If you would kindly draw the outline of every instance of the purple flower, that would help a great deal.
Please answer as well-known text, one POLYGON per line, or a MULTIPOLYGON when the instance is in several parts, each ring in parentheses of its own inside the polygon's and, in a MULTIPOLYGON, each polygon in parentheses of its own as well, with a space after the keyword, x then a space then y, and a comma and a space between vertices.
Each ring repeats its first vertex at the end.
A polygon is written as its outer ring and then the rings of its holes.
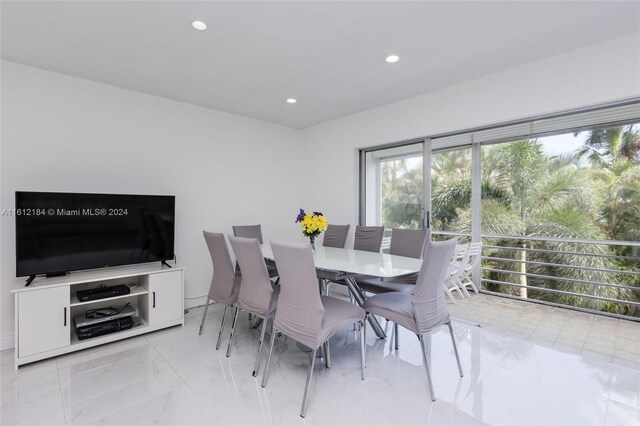
POLYGON ((295 223, 303 222, 301 221, 304 220, 305 213, 303 209, 299 209, 299 214, 297 216, 295 223))
POLYGON ((313 215, 319 216, 323 216, 324 215, 320 212, 315 212, 314 210, 313 215))

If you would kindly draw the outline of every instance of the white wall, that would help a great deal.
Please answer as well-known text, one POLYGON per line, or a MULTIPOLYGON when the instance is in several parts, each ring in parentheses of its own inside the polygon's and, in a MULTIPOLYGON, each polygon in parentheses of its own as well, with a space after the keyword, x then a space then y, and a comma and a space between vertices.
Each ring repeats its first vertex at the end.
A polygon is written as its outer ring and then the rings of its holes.
POLYGON ((420 96, 318 125, 301 131, 308 158, 317 155, 317 160, 308 162, 307 176, 316 176, 316 180, 308 183, 309 187, 306 204, 325 209, 331 222, 356 224, 358 216, 357 151, 361 148, 460 130, 565 110, 584 107, 632 97, 640 97, 640 34, 633 34, 500 72, 420 96))
MULTIPOLYGON (((231 233, 231 225, 262 223, 265 237, 297 238, 299 231, 293 222, 300 204, 298 197, 301 189, 298 178, 301 167, 295 156, 300 154, 298 132, 292 129, 234 115, 120 89, 110 86, 3 61, 1 71, 1 111, 0 158, 1 208, 13 208, 15 190, 158 194, 176 195, 176 252, 179 263, 187 268, 185 293, 187 297, 206 295, 211 277, 211 264, 202 234, 202 229, 231 233)), ((15 277, 14 217, 0 217, 1 238, 1 336, 3 345, 13 344, 13 299, 8 289, 25 281, 15 277)), ((204 299, 186 301, 202 305, 204 299)))

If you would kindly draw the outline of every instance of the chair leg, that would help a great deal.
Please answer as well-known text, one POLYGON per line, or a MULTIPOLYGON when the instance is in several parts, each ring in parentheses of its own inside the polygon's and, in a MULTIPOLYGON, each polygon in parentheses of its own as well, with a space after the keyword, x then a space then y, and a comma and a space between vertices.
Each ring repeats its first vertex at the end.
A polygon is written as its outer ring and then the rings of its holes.
POLYGON ((199 330, 199 335, 202 335, 203 329, 203 328, 208 310, 209 306, 209 302, 210 300, 208 296, 207 298, 204 311, 202 318, 201 324, 199 330))
POLYGON ((229 340, 228 346, 226 354, 226 357, 230 357, 230 353, 232 344, 236 333, 235 332, 235 328, 236 326, 239 309, 240 308, 236 307, 232 324, 232 327, 229 340))
POLYGON ((262 325, 261 335, 259 345, 259 347, 253 372, 253 374, 252 372, 253 377, 257 377, 261 356, 263 345, 265 335, 266 327, 268 320, 264 318, 262 325))
POLYGON ((365 315, 365 320, 360 322, 360 340, 361 362, 361 379, 365 381, 366 375, 366 329, 367 319, 365 315))
MULTIPOLYGON (((349 292, 349 300, 351 304, 356 304, 356 302, 350 290, 349 292)), ((354 322, 353 327, 353 331, 356 331, 356 325, 354 322)))
POLYGON ((399 350, 399 328, 397 323, 394 323, 394 331, 395 349, 396 351, 399 350))
POLYGON ((326 295, 328 295, 330 293, 332 284, 334 284, 330 281, 325 279, 326 295))
POLYGON ((224 309, 223 316, 217 341, 216 348, 216 350, 219 350, 221 339, 224 329, 226 321, 227 312, 229 307, 227 304, 224 309))
POLYGON ((417 336, 420 342, 422 351, 423 361, 427 377, 427 380, 431 398, 431 399, 434 403, 436 399, 435 396, 432 382, 429 368, 427 360, 425 347, 424 342, 424 338, 423 336, 418 334, 417 336))
POLYGON ((255 319, 251 324, 251 326, 253 329, 257 329, 262 323, 263 319, 259 317, 255 316, 254 315, 255 319))
POLYGON ((311 359, 305 388, 302 405, 300 415, 303 419, 305 417, 306 413, 308 398, 309 391, 311 383, 312 376, 313 370, 315 363, 317 349, 314 349, 311 354, 311 359))
POLYGON ((273 348, 277 331, 274 324, 272 327, 269 353, 266 364, 261 385, 263 388, 266 387, 267 378, 269 370, 270 364, 270 363, 272 356, 273 348))
POLYGON ((318 277, 318 283, 321 296, 322 295, 326 296, 328 295, 327 286, 325 279, 318 277))
POLYGON ((457 303, 450 290, 445 285, 444 288, 445 292, 453 303, 455 304, 457 303))
POLYGON ((470 297, 470 295, 465 285, 463 284, 461 279, 457 279, 456 282, 457 285, 461 290, 464 295, 463 297, 466 296, 466 297, 470 297))
POLYGON ((464 299, 464 295, 460 288, 457 285, 450 290, 452 290, 458 293, 462 299, 464 299))
POLYGON ((460 377, 464 377, 460 359, 459 356, 453 330, 452 327, 451 321, 450 321, 446 324, 448 325, 451 338, 458 367, 460 375, 460 377))
POLYGON ((465 286, 471 286, 473 291, 477 294, 480 292, 473 282, 471 275, 470 277, 465 271, 464 276, 464 281, 466 282, 465 286))
POLYGON ((324 346, 325 358, 325 368, 331 368, 331 363, 330 348, 330 344, 328 338, 323 345, 324 346))

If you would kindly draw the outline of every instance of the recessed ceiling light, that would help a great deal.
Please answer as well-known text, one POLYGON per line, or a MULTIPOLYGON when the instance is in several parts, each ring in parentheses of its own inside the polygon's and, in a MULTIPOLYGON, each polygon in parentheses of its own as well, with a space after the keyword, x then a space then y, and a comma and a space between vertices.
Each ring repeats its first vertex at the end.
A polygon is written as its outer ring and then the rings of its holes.
POLYGON ((394 63, 398 62, 400 58, 399 57, 398 55, 392 54, 393 55, 388 55, 385 59, 386 62, 389 63, 394 63))
POLYGON ((297 102, 297 100, 293 98, 289 98, 285 101, 288 103, 293 104, 297 102))
POLYGON ((204 22, 196 20, 192 22, 192 25, 196 30, 203 31, 207 29, 207 25, 204 22))

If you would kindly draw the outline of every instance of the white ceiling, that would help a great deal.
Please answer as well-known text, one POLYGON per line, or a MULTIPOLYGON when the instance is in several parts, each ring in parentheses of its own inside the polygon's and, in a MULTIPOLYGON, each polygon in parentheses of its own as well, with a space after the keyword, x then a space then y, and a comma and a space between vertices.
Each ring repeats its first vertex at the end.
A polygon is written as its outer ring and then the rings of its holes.
POLYGON ((196 2, 139 1, 135 2, 39 2, 1 1, 1 58, 147 93, 298 128, 305 127, 414 96, 463 81, 640 30, 640 2, 589 1, 433 2, 311 2, 196 2), (208 30, 200 33, 190 26, 195 19, 207 22, 208 30), (386 64, 383 59, 388 53, 398 53, 402 59, 394 65, 386 64), (290 96, 299 99, 293 106, 284 101, 290 96))

